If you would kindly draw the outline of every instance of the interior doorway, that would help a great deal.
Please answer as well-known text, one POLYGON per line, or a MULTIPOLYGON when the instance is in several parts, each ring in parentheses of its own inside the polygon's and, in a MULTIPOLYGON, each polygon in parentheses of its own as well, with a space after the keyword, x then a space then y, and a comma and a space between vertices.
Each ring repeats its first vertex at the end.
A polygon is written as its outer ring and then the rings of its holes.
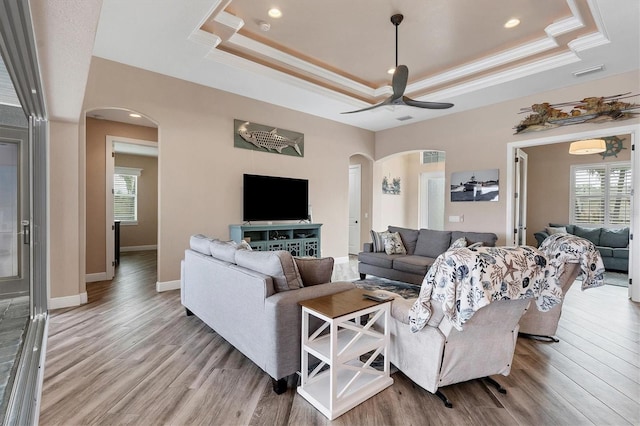
POLYGON ((528 244, 526 236, 527 230, 527 174, 528 156, 521 148, 517 148, 514 161, 515 191, 513 199, 514 205, 514 222, 515 224, 513 245, 519 246, 528 244))
POLYGON ((438 172, 429 172, 420 174, 419 196, 420 200, 419 206, 420 210, 419 215, 419 227, 437 230, 444 230, 445 178, 443 170, 438 172))
POLYGON ((0 298, 9 298, 29 295, 30 285, 30 199, 28 130, 0 127, 0 298))

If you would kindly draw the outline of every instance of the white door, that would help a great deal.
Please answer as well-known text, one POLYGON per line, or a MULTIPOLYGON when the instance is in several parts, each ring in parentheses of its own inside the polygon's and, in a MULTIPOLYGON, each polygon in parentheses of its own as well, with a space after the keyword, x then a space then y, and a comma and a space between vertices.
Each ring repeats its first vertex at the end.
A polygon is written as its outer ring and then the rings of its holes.
POLYGON ((29 294, 30 284, 30 200, 29 193, 30 189, 28 163, 29 159, 28 144, 28 134, 26 129, 19 130, 0 127, 0 298, 7 297, 15 297, 29 294))
POLYGON ((516 151, 516 156, 514 164, 515 170, 514 177, 515 175, 514 211, 514 239, 513 243, 518 246, 522 245, 526 245, 526 228, 527 180, 527 166, 528 156, 524 151, 518 148, 516 151))
POLYGON ((361 203, 361 165, 350 165, 349 170, 349 254, 356 254, 360 252, 360 225, 361 203))
POLYGON ((445 180, 443 172, 432 172, 430 173, 421 173, 420 176, 419 204, 420 208, 419 215, 419 227, 437 230, 444 230, 444 216, 445 194, 445 180))

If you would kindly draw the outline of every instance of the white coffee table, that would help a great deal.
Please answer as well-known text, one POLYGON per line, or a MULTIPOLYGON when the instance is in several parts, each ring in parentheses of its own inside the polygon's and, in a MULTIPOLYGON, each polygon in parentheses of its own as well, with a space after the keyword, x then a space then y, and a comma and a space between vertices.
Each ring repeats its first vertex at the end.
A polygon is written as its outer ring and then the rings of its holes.
POLYGON ((389 374, 389 361, 386 353, 390 338, 388 325, 390 301, 379 302, 363 298, 364 290, 355 289, 300 302, 302 306, 302 345, 301 384, 297 390, 301 395, 331 421, 392 384, 393 380, 389 374), (310 334, 309 325, 311 316, 318 318, 324 322, 319 329, 310 334), (371 363, 381 354, 384 358, 383 367, 374 368, 371 363), (314 357, 320 361, 310 372, 310 357, 314 357), (325 329, 329 332, 321 334, 325 329))

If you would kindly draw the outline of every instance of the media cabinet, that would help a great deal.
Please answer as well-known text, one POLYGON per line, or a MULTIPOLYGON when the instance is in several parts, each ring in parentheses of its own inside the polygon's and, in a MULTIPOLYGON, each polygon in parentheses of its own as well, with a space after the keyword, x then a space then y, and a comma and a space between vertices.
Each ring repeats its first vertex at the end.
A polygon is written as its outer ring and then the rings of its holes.
POLYGON ((253 225, 249 224, 241 225, 229 225, 230 238, 238 243, 243 239, 249 243, 253 250, 266 251, 284 250, 288 251, 295 256, 320 257, 321 253, 321 224, 300 223, 298 224, 289 224, 253 225))

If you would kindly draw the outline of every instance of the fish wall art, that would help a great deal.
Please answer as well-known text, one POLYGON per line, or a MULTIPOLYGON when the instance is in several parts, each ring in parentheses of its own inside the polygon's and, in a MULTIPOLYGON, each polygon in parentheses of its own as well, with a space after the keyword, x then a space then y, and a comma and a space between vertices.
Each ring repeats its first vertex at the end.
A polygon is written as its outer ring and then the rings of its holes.
POLYGON ((271 126, 264 125, 236 119, 234 122, 234 147, 253 150, 280 154, 300 157, 304 157, 304 134, 271 126))

